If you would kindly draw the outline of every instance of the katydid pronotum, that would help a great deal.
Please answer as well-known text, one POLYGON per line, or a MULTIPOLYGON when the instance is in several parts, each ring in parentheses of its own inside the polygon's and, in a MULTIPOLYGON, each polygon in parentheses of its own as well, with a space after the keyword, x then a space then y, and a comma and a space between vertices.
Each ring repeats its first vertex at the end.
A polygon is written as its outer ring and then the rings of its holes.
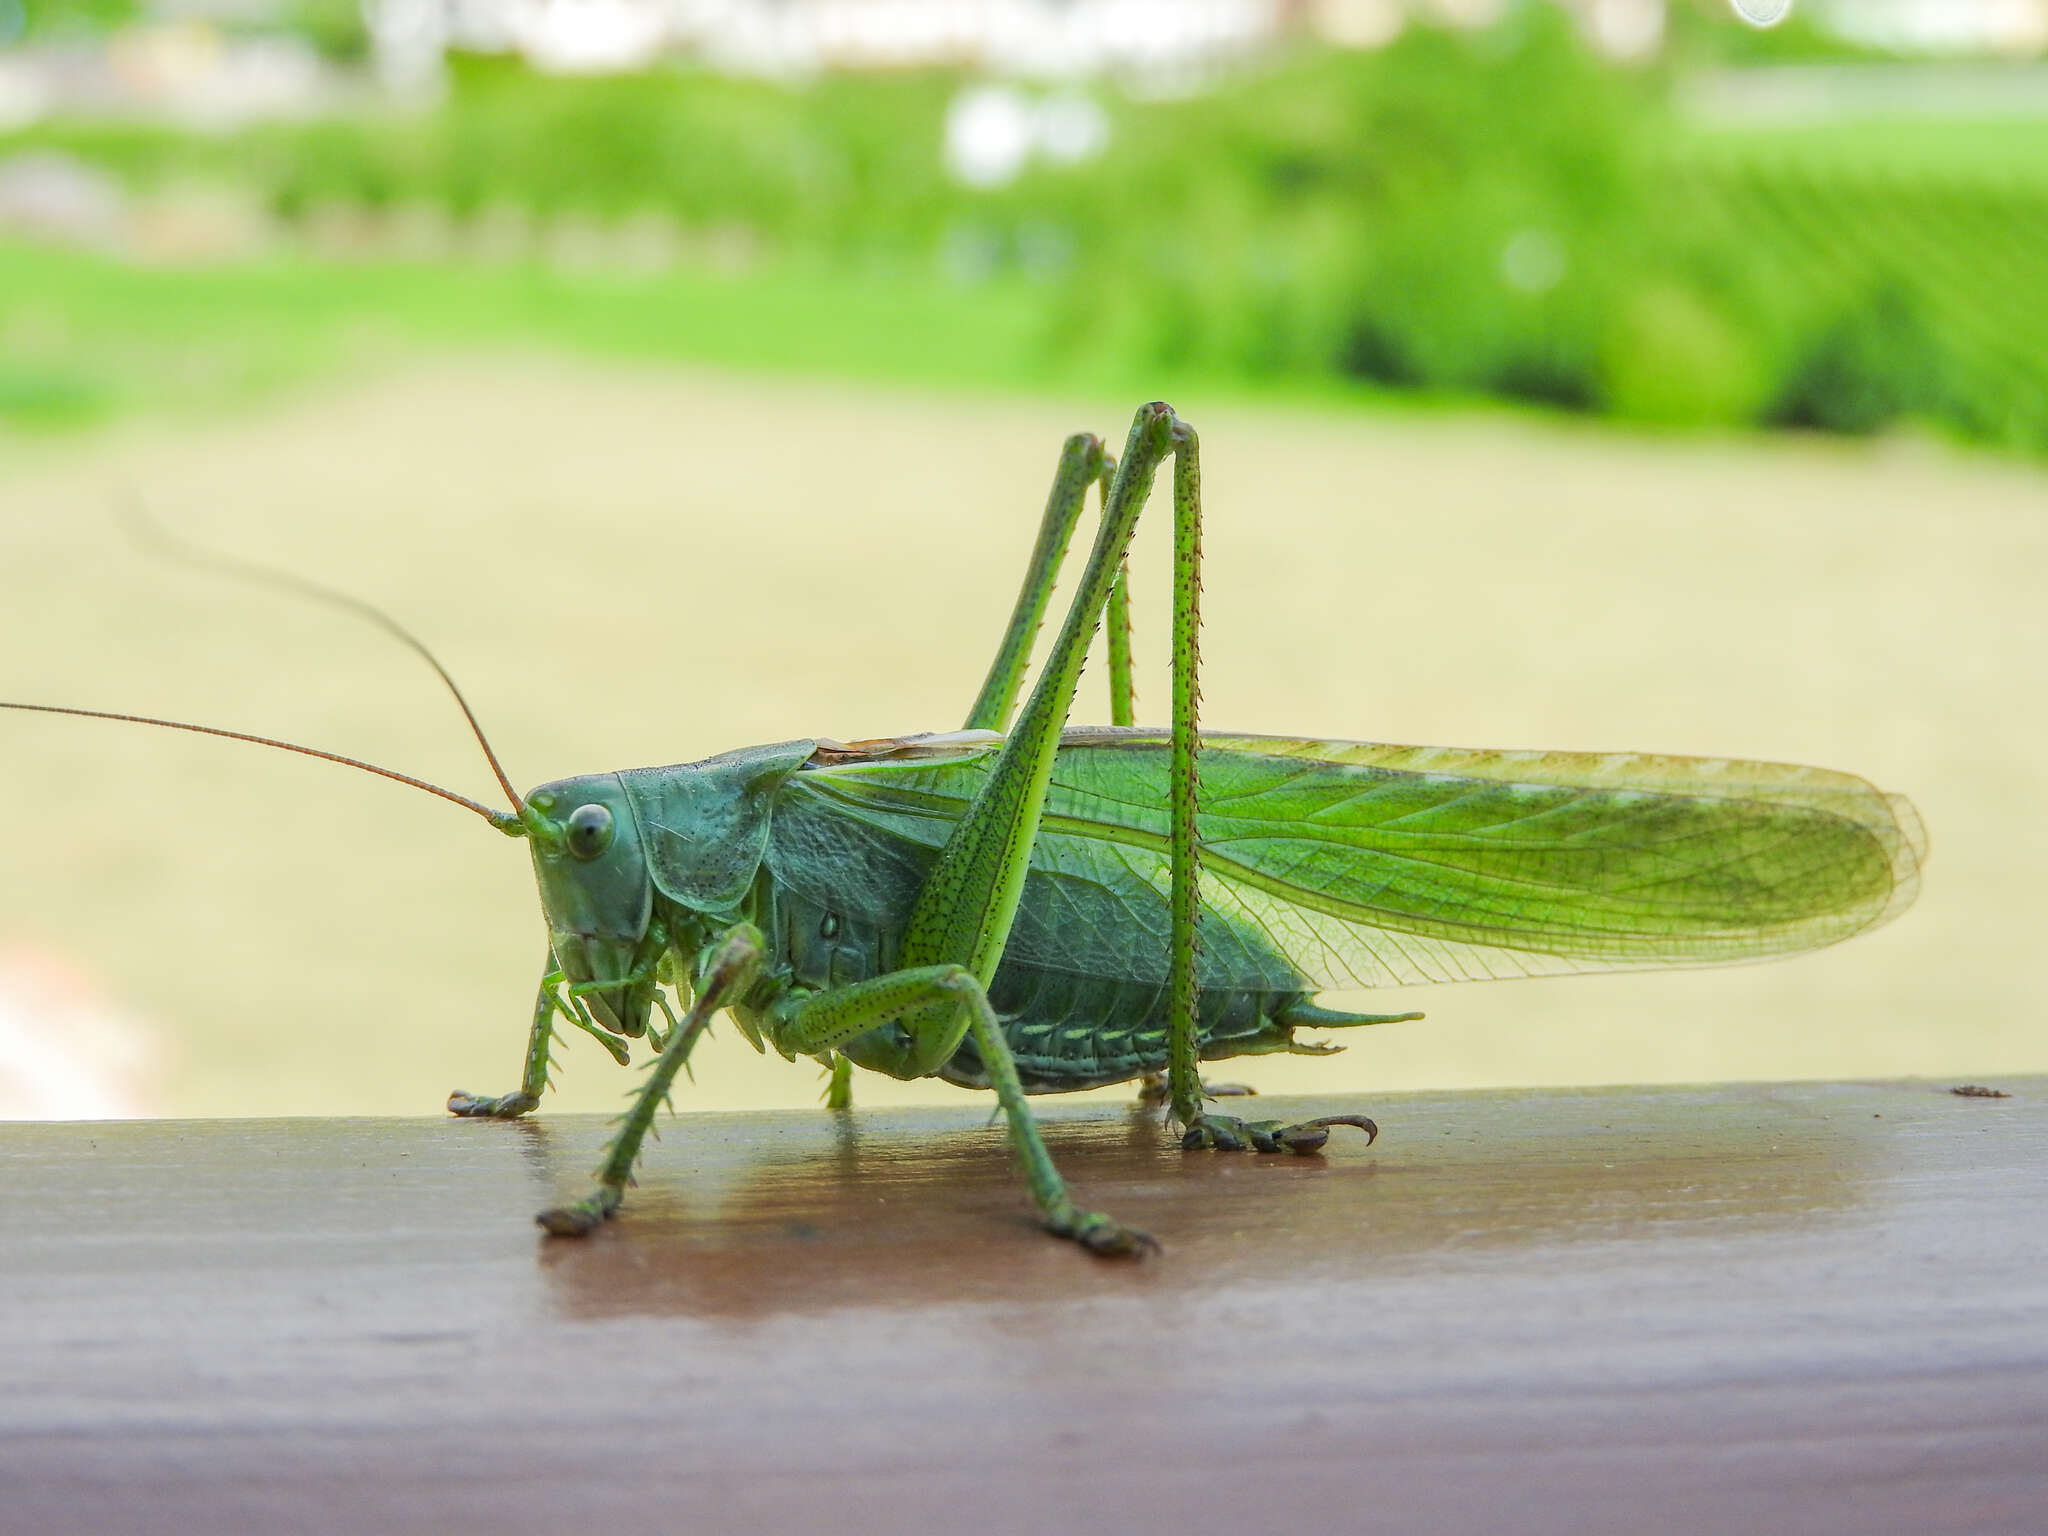
POLYGON ((1757 959, 1825 945, 1883 922, 1911 902, 1926 842, 1909 803, 1848 775, 1786 765, 1675 757, 1427 748, 1201 733, 1197 724, 1200 479, 1196 433, 1162 402, 1139 409, 1120 460, 1089 434, 1067 440, 1018 600, 982 689, 958 732, 842 744, 812 739, 736 751, 702 762, 564 779, 518 795, 452 679, 419 641, 378 610, 304 579, 253 572, 364 613, 426 657, 458 700, 512 809, 504 812, 411 776, 288 742, 147 717, 29 704, 0 707, 125 720, 216 734, 339 761, 443 796, 529 844, 550 937, 519 1088, 500 1097, 450 1096, 456 1116, 516 1119, 539 1105, 558 1028, 590 1033, 623 1065, 631 1038, 648 1037, 657 1055, 608 1145, 591 1194, 537 1218, 552 1235, 582 1235, 618 1211, 655 1115, 713 1015, 725 1010, 754 1044, 830 1067, 832 1105, 847 1106, 850 1067, 994 1090, 1042 1225, 1100 1254, 1134 1256, 1157 1246, 1147 1234, 1074 1203, 1039 1136, 1027 1096, 1136 1080, 1165 1095, 1186 1149, 1314 1153, 1338 1124, 1378 1133, 1362 1114, 1281 1125, 1210 1110, 1199 1063, 1245 1054, 1327 1051, 1296 1032, 1420 1017, 1333 1012, 1312 1001, 1316 988, 1757 959), (1171 728, 1134 727, 1125 556, 1158 470, 1171 460, 1174 514, 1171 728), (1101 487, 1102 521, 1070 605, 1029 697, 1011 720, 1058 572, 1090 491, 1101 487), (1069 727, 1082 665, 1107 615, 1112 726, 1069 727))

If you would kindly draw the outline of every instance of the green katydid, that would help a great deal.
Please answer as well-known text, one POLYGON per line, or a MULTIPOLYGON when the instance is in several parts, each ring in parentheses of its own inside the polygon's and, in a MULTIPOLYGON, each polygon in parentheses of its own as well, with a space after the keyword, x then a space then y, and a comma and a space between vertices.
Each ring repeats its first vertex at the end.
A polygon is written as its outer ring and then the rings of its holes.
POLYGON ((1644 755, 1482 751, 1211 734, 1197 730, 1200 491, 1197 436, 1167 405, 1140 408, 1120 460, 1087 434, 1067 441, 1018 600, 982 690, 959 732, 854 743, 799 740, 680 765, 570 778, 517 794, 453 681, 418 640, 368 605, 294 577, 298 589, 363 611, 427 658, 461 705, 512 808, 503 812, 410 776, 291 743, 154 718, 24 704, 0 705, 200 730, 339 761, 442 795, 528 842, 550 936, 519 1089, 497 1098, 451 1095, 455 1115, 514 1119, 538 1106, 558 1028, 585 1030, 624 1064, 630 1038, 649 1037, 657 1058, 609 1143, 591 1195, 538 1217, 556 1235, 584 1234, 618 1210, 657 1110, 714 1014, 726 1010, 754 1044, 831 1065, 833 1104, 846 1104, 849 1063, 904 1079, 931 1076, 995 1092, 1043 1225, 1101 1254, 1134 1255, 1156 1246, 1146 1234, 1074 1203, 1040 1139, 1026 1096, 1160 1077, 1187 1149, 1314 1152, 1339 1123, 1378 1133, 1365 1116, 1251 1123, 1207 1109, 1199 1062, 1248 1054, 1327 1051, 1296 1032, 1420 1017, 1337 1013, 1313 1002, 1316 988, 1749 960, 1822 946, 1884 922, 1911 902, 1926 844, 1910 803, 1848 775, 1786 765, 1644 755), (1171 458, 1174 512, 1171 729, 1134 728, 1124 559, 1157 471, 1171 458), (1101 486, 1102 521, 1067 614, 1022 713, 1010 720, 1055 580, 1089 492, 1101 486), (1069 728, 1080 670, 1107 614, 1113 725, 1069 728), (689 1003, 679 1020, 663 988, 689 1003))

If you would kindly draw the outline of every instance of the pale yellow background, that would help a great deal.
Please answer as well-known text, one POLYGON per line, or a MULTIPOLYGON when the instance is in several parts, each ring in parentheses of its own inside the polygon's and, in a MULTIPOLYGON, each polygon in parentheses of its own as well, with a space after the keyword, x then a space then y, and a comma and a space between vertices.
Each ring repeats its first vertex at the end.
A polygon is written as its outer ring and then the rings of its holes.
MULTIPOLYGON (((1915 442, 1668 441, 1519 418, 1282 413, 1177 399, 1202 430, 1208 491, 1205 722, 1213 727, 1464 745, 1637 749, 1790 759, 1856 771, 1917 801, 1934 843, 1921 903, 1891 928, 1821 954, 1750 968, 1429 988, 1378 999, 1431 1011, 1428 1021, 1351 1035, 1334 1061, 1260 1059, 1237 1073, 1275 1091, 1473 1085, 1925 1074, 1960 1079, 2048 1069, 2039 959, 2045 832, 2041 578, 2048 564, 2048 478, 2037 466, 1915 442)), ((116 533, 110 503, 131 486, 188 535, 334 581, 387 605, 426 636, 465 685, 516 779, 672 761, 789 736, 855 737, 957 726, 1006 614, 1061 436, 1086 426, 1120 440, 1135 400, 1007 403, 503 357, 354 382, 231 423, 135 426, 84 438, 0 445, 0 696, 178 715, 351 751, 488 797, 488 774, 429 673, 361 623, 141 559, 116 533)), ((453 1086, 494 1093, 514 1086, 542 940, 524 849, 427 796, 298 759, 130 727, 0 716, 0 945, 54 954, 172 1043, 164 1113, 432 1113, 453 1086)), ((760 1058, 726 1029, 703 1052, 684 1107, 814 1103, 816 1068, 760 1058)), ((1161 517, 1137 556, 1142 720, 1163 715, 1161 517)), ((586 1041, 568 1051, 561 1104, 611 1108, 632 1081, 586 1041)), ((864 1102, 956 1097, 946 1086, 860 1079, 864 1102)), ((1084 681, 1083 718, 1104 718, 1099 667, 1084 681)))

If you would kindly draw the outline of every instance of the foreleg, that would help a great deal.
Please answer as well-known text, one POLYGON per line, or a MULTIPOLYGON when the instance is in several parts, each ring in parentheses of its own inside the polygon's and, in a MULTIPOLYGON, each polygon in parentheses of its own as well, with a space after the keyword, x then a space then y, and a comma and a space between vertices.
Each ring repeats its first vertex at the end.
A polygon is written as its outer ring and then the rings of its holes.
POLYGON ((629 1059, 627 1047, 586 1018, 569 1011, 572 1005, 561 1002, 557 990, 563 978, 551 952, 544 958, 544 972, 537 994, 519 1091, 493 1098, 479 1098, 460 1089, 449 1095, 447 1110, 459 1117, 516 1118, 534 1110, 549 1084, 551 1050, 556 1012, 561 1011, 569 1020, 593 1034, 622 1065, 629 1059))
POLYGON ((631 1108, 620 1122, 596 1174, 596 1187, 591 1195, 572 1204, 543 1211, 536 1220, 555 1236, 582 1236, 614 1214, 620 1206, 646 1136, 661 1105, 667 1100, 673 1081, 716 1012, 743 994, 766 949, 760 932, 743 923, 727 931, 712 950, 688 1014, 670 1032, 631 1108))

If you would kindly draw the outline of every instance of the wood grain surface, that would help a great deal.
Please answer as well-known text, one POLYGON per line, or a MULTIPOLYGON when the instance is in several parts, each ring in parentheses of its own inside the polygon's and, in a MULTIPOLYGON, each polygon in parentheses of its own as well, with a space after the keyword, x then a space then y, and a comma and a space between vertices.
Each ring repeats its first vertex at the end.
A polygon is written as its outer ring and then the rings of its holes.
POLYGON ((2048 1080, 2029 1079, 2001 1099, 1962 1099, 1937 1082, 1399 1096, 1376 1102, 1381 1142, 1337 1141, 1323 1159, 1181 1155, 1142 1113, 1053 1106, 1050 1142, 1084 1199, 1154 1230, 1166 1253, 1139 1267, 1097 1262, 1032 1230, 1001 1139, 977 1109, 690 1115, 668 1124, 622 1220, 583 1244, 544 1240, 530 1216, 590 1169, 605 1126, 584 1116, 518 1125, 425 1120, 156 1122, 0 1126, 0 1529, 7 1532, 902 1531, 2043 1532, 2048 1518, 2048 1080))

